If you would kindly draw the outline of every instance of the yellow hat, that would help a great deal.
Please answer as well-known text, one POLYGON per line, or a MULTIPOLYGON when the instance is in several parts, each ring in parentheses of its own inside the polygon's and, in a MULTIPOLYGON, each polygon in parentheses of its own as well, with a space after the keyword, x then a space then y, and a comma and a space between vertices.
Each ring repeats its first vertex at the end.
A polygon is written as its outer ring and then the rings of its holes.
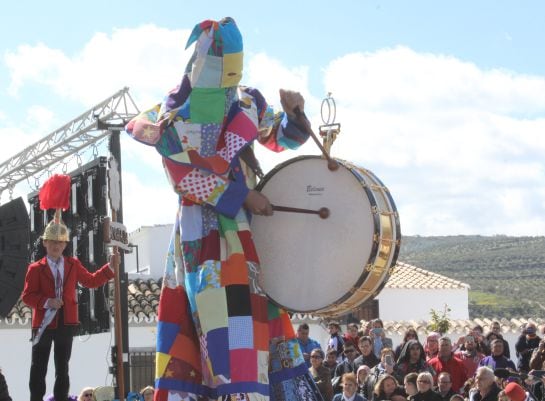
POLYGON ((57 209, 55 213, 55 217, 50 221, 46 227, 42 236, 42 240, 49 240, 58 241, 69 242, 69 230, 60 217, 60 209, 57 209), (57 220, 57 214, 59 215, 57 220))

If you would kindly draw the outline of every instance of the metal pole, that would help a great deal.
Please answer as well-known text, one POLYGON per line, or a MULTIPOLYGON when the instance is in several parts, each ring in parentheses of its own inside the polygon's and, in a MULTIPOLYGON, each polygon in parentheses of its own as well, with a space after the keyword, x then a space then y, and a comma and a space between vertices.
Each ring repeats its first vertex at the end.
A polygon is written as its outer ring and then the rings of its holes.
MULTIPOLYGON (((124 261, 124 255, 122 251, 120 256, 119 277, 119 288, 117 289, 119 294, 119 308, 116 308, 116 344, 118 348, 118 365, 122 362, 122 373, 117 369, 116 385, 116 399, 123 401, 127 393, 126 387, 130 384, 129 365, 128 357, 129 353, 128 322, 128 302, 127 297, 128 277, 125 272, 124 261), (117 334, 118 329, 121 331, 117 334)), ((109 144, 110 153, 117 161, 119 172, 119 184, 121 201, 115 217, 112 214, 112 220, 123 223, 121 165, 120 134, 118 130, 112 130, 110 135, 109 144)))

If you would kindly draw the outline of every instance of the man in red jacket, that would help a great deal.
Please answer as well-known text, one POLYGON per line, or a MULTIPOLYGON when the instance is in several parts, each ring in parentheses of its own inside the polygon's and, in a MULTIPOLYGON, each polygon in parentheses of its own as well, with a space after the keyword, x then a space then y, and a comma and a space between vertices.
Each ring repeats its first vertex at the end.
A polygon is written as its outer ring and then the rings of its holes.
MULTIPOLYGON (((465 365, 461 360, 454 356, 452 349, 452 343, 449 337, 441 337, 439 340, 439 352, 437 356, 429 360, 428 363, 435 371, 438 376, 441 372, 448 372, 450 375, 452 383, 452 389, 459 394, 468 376, 465 365)), ((433 380, 437 381, 437 376, 433 380)))
POLYGON ((94 273, 90 273, 76 258, 62 256, 69 240, 68 230, 60 218, 51 221, 46 228, 42 240, 47 253, 46 257, 29 265, 25 280, 25 285, 22 295, 22 300, 33 309, 32 320, 33 343, 29 385, 32 401, 41 401, 46 391, 46 375, 51 346, 54 342, 54 356, 56 375, 53 393, 56 401, 67 401, 69 388, 69 362, 71 353, 74 329, 79 323, 76 293, 77 282, 88 288, 97 288, 114 277, 114 270, 119 266, 119 256, 117 252, 112 255, 110 262, 94 273))

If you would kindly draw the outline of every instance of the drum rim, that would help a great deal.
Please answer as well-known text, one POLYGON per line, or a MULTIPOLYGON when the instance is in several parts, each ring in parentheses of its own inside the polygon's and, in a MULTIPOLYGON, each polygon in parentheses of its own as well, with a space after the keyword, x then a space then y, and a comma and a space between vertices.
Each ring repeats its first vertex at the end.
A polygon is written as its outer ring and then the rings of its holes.
MULTIPOLYGON (((301 310, 286 306, 274 299, 265 291, 267 298, 276 305, 292 313, 297 313, 332 316, 345 314, 346 312, 335 311, 339 306, 353 297, 354 293, 365 283, 368 278, 370 273, 365 266, 374 265, 374 260, 377 256, 379 243, 374 240, 369 257, 364 266, 361 273, 358 278, 350 288, 336 300, 330 304, 317 310, 301 310)), ((373 292, 371 296, 364 300, 353 305, 352 307, 357 307, 367 300, 377 295, 384 287, 386 283, 385 277, 397 261, 397 257, 399 253, 401 236, 399 219, 396 206, 388 190, 386 190, 388 200, 395 216, 392 226, 395 230, 396 236, 395 246, 390 266, 386 269, 381 276, 380 284, 373 292)), ((302 160, 320 159, 327 163, 326 159, 318 155, 302 155, 287 160, 277 165, 266 174, 259 182, 254 189, 260 192, 263 188, 277 172, 289 165, 302 160)), ((352 168, 363 170, 374 180, 387 189, 379 178, 369 170, 342 159, 336 158, 332 158, 336 160, 345 168, 361 183, 361 179, 352 171, 352 168)), ((373 234, 380 238, 380 227, 378 215, 373 214, 373 234)), ((362 184, 362 188, 366 194, 371 206, 376 206, 376 201, 373 196, 369 196, 372 191, 362 184)))
MULTIPOLYGON (((393 220, 392 229, 395 229, 395 235, 392 239, 394 242, 394 247, 391 253, 391 261, 388 268, 383 272, 382 279, 379 284, 370 295, 370 296, 362 301, 355 300, 353 304, 348 307, 355 308, 361 305, 369 299, 374 299, 382 290, 388 280, 383 278, 387 275, 390 277, 397 262, 400 250, 402 236, 400 226, 400 220, 398 210, 388 187, 386 187, 380 178, 369 169, 359 166, 349 161, 344 161, 344 166, 348 165, 349 166, 360 170, 364 170, 369 175, 371 179, 376 181, 385 190, 380 192, 386 197, 393 214, 393 220)), ((346 314, 347 312, 343 310, 339 310, 339 306, 333 305, 322 312, 315 313, 317 316, 332 317, 340 316, 346 314)))

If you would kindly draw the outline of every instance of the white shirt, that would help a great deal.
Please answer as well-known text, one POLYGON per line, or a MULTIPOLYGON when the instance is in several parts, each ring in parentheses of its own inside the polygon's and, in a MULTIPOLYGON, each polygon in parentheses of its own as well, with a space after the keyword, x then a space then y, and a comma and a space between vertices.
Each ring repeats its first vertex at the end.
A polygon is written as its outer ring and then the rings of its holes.
POLYGON ((355 399, 357 392, 357 391, 349 398, 347 398, 345 394, 344 395, 344 391, 342 397, 343 401, 353 401, 355 399))
MULTIPOLYGON (((47 257, 47 262, 50 269, 52 273, 55 283, 55 285, 57 285, 56 281, 57 277, 57 269, 59 272, 61 277, 64 278, 64 257, 61 256, 58 262, 53 261, 51 258, 47 257)), ((48 309, 47 304, 49 299, 44 303, 44 308, 48 309)))

